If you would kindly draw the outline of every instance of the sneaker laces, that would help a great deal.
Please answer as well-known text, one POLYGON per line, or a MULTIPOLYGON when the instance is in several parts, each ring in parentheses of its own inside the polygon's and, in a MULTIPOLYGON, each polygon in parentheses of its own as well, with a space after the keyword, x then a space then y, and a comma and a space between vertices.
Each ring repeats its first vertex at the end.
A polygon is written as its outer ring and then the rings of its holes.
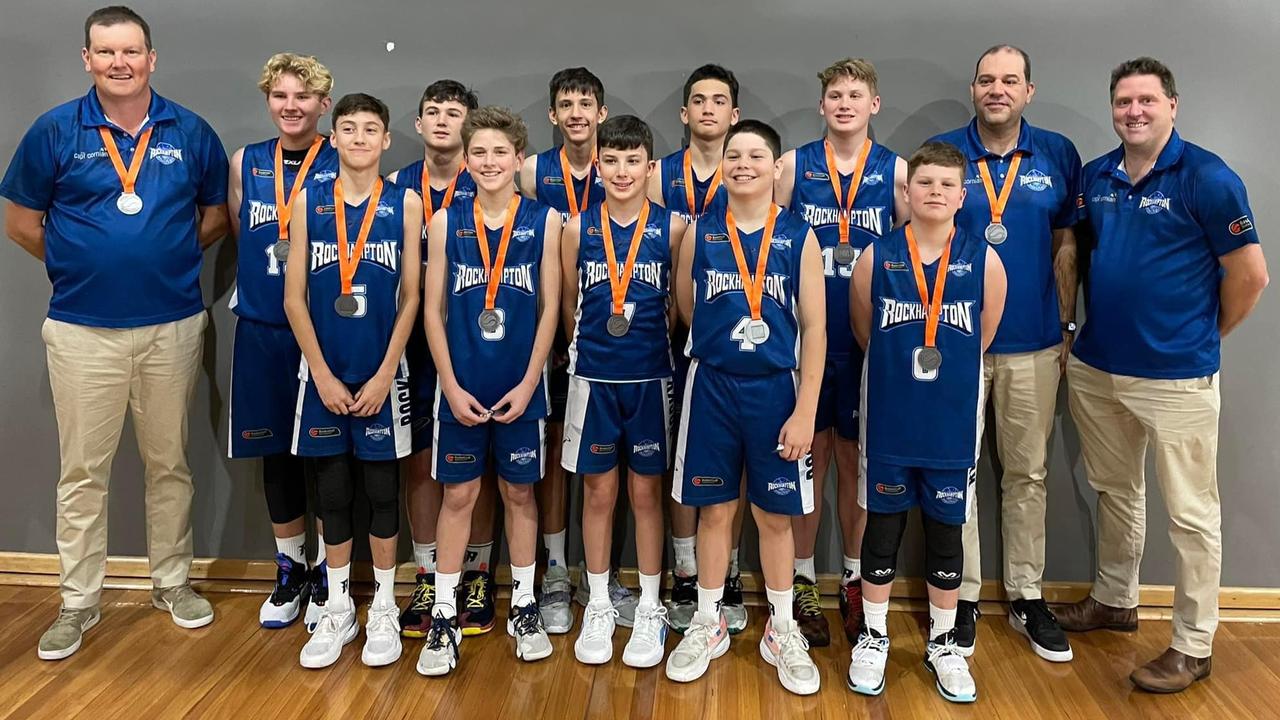
POLYGON ((313 639, 318 639, 323 642, 330 641, 338 636, 339 632, 337 618, 338 612, 326 609, 321 615, 312 636, 313 639))
POLYGON ((188 582, 162 591, 161 596, 169 603, 175 606, 184 601, 202 599, 194 590, 188 582))
POLYGON ((588 641, 600 641, 608 638, 611 624, 609 619, 616 619, 619 613, 612 605, 599 607, 589 604, 586 609, 583 622, 582 637, 588 641))
POLYGON ((485 608, 487 576, 482 574, 473 579, 468 585, 468 595, 466 603, 468 609, 481 609, 485 608))
POLYGON ((810 616, 821 615, 822 611, 820 603, 820 598, 817 586, 808 584, 798 584, 795 588, 795 599, 802 616, 810 616))
POLYGON ((409 603, 409 610, 420 613, 429 612, 434 601, 434 586, 428 582, 424 577, 416 586, 411 596, 409 603))
POLYGON ((875 656, 887 654, 889 649, 889 637, 882 635, 874 635, 870 632, 863 632, 858 639, 856 644, 851 653, 851 664, 863 667, 877 667, 880 663, 875 656))
POLYGON ((933 666, 940 677, 946 675, 950 676, 960 672, 968 674, 968 667, 967 662, 960 652, 955 642, 954 631, 946 634, 939 642, 935 640, 929 642, 927 649, 927 658, 929 662, 933 666))
POLYGON ((669 625, 668 612, 665 606, 659 604, 654 606, 638 607, 635 614, 632 632, 632 637, 642 637, 648 639, 651 634, 655 636, 663 625, 669 625))
POLYGON ((437 615, 432 618, 431 626, 428 632, 426 647, 431 650, 441 650, 449 646, 453 647, 453 651, 456 655, 458 651, 453 622, 453 618, 448 618, 437 615))
POLYGON ((813 663, 808 654, 809 642, 799 630, 798 624, 792 623, 791 629, 781 633, 775 629, 780 650, 779 654, 784 664, 790 669, 794 669, 798 667, 812 667, 813 663))
POLYGON ((685 647, 686 642, 690 643, 696 653, 700 654, 708 652, 711 638, 719 628, 719 623, 705 624, 693 622, 684 633, 684 637, 677 649, 685 647))
MULTIPOLYGON (((291 582, 295 574, 296 563, 280 553, 277 557, 277 572, 276 583, 270 596, 270 601, 273 605, 281 606, 296 599, 301 590, 301 583, 295 584, 291 582)), ((302 576, 306 577, 305 567, 302 576)))
POLYGON ((536 635, 542 628, 542 621, 541 614, 536 604, 532 603, 524 606, 513 608, 512 624, 517 635, 523 636, 536 635))
POLYGON ((391 634, 398 635, 400 630, 398 622, 398 610, 394 605, 383 608, 376 608, 371 605, 368 610, 368 615, 366 623, 366 633, 370 635, 383 632, 391 634))
POLYGON ((58 615, 50 629, 62 625, 71 625, 79 631, 82 625, 81 615, 89 612, 88 610, 67 608, 63 607, 59 611, 58 615))

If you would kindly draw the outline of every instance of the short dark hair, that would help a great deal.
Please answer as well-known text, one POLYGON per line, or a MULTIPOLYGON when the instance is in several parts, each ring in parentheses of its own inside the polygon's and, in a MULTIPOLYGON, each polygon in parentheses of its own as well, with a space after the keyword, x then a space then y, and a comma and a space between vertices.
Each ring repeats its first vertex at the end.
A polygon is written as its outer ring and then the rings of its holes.
POLYGON ((377 115, 383 123, 384 129, 389 129, 390 123, 390 117, 387 105, 376 97, 363 93, 352 93, 342 96, 334 106, 331 116, 331 121, 335 129, 340 118, 362 112, 367 112, 377 115))
POLYGON ((418 117, 422 116, 424 105, 428 102, 435 102, 440 103, 452 101, 462 104, 469 110, 474 110, 479 107, 478 98, 475 92, 458 81, 450 79, 440 79, 427 86, 421 98, 418 108, 418 117))
POLYGON ((973 80, 976 81, 978 74, 978 69, 982 61, 989 56, 1004 51, 1016 53, 1021 56, 1024 64, 1024 82, 1031 83, 1031 62, 1028 54, 1022 49, 1016 46, 1007 44, 1001 44, 990 47, 982 53, 975 64, 975 68, 973 80))
POLYGON ((560 70, 553 75, 549 83, 549 107, 555 108, 557 95, 561 93, 579 92, 585 95, 593 95, 596 99, 598 105, 604 105, 604 89, 602 81, 585 67, 573 67, 560 70))
POLYGON ((1138 75, 1154 75, 1160 80, 1165 94, 1170 98, 1178 98, 1175 81, 1172 71, 1160 61, 1148 56, 1144 56, 1125 62, 1116 67, 1111 73, 1110 86, 1110 94, 1113 99, 1119 81, 1127 77, 1138 75))
POLYGON ((754 134, 764 139, 776 160, 782 156, 782 147, 780 135, 772 126, 762 120, 748 119, 740 121, 731 127, 726 135, 724 147, 727 151, 730 142, 736 135, 747 133, 754 134))
POLYGON ((732 107, 738 108, 739 84, 734 74, 729 70, 718 64, 705 64, 692 72, 686 81, 683 90, 683 106, 688 105, 693 85, 701 80, 719 80, 729 86, 732 107))
POLYGON ((634 115, 622 115, 609 118, 599 126, 597 133, 597 149, 630 150, 641 147, 646 151, 648 158, 653 159, 653 136, 650 128, 643 120, 634 115))
POLYGON ((923 165, 932 165, 958 169, 963 177, 967 166, 967 159, 960 149, 951 143, 936 141, 931 141, 923 144, 912 155, 908 161, 908 180, 912 177, 918 168, 923 165))
POLYGON ((129 7, 121 5, 98 8, 87 17, 84 26, 84 46, 87 50, 90 46, 90 31, 93 26, 99 26, 108 27, 123 23, 131 23, 139 26, 143 30, 146 48, 151 51, 152 47, 150 26, 142 17, 129 7))

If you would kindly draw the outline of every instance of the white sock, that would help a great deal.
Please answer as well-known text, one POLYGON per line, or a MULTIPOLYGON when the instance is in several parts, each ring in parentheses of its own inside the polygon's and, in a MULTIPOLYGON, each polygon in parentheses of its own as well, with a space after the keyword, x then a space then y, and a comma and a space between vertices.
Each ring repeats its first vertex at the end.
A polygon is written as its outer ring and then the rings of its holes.
POLYGON ((305 532, 298 535, 286 538, 275 538, 278 553, 286 555, 296 564, 305 566, 305 548, 306 536, 305 532))
POLYGON ((534 579, 536 564, 531 564, 524 567, 511 566, 512 582, 511 608, 527 606, 535 601, 534 592, 534 579))
POLYGON ((330 565, 327 569, 327 574, 329 581, 329 594, 327 606, 334 611, 348 610, 352 608, 352 603, 350 595, 350 563, 340 567, 330 565))
POLYGON ((494 542, 490 542, 479 544, 468 544, 466 550, 464 571, 472 571, 487 572, 490 565, 494 542))
POLYGON ((736 547, 731 549, 729 561, 729 570, 728 577, 735 577, 739 575, 739 548, 736 547))
POLYGON ((445 573, 437 571, 436 575, 435 596, 431 611, 433 616, 448 618, 456 617, 456 598, 458 585, 460 580, 461 572, 445 573))
POLYGON ((874 630, 879 634, 887 636, 887 617, 889 606, 889 602, 876 603, 869 600, 864 596, 862 603, 865 622, 868 628, 874 630))
POLYGON ((645 607, 652 608, 657 606, 660 601, 661 574, 646 575, 640 572, 639 579, 641 592, 637 607, 645 607))
POLYGON ((315 558, 311 564, 312 567, 316 567, 325 562, 327 557, 326 552, 326 547, 324 538, 322 534, 317 534, 317 538, 316 545, 317 549, 315 558))
POLYGON ((691 577, 697 574, 695 550, 696 546, 696 536, 692 537, 673 537, 673 546, 675 558, 675 574, 684 577, 691 577))
POLYGON ((814 557, 811 556, 807 558, 795 558, 794 565, 794 574, 806 580, 811 584, 816 580, 816 575, 814 557))
POLYGON ((844 587, 860 580, 860 558, 852 558, 847 555, 843 557, 843 569, 841 579, 841 586, 844 587))
POLYGON ((942 609, 930 603, 929 608, 930 622, 929 639, 932 640, 946 634, 955 628, 956 608, 946 609, 942 609))
POLYGON ((591 604, 610 604, 609 590, 608 585, 609 575, 608 571, 601 573, 593 573, 588 571, 586 572, 591 604))
POLYGON ((713 589, 704 588, 700 582, 697 587, 698 595, 698 612, 704 614, 719 618, 721 601, 723 597, 724 589, 723 585, 713 589))
POLYGON ((544 533, 543 538, 548 554, 548 566, 567 566, 567 562, 565 554, 565 550, 567 530, 563 530, 557 533, 544 533))
POLYGON ((384 569, 374 566, 373 570, 375 583, 373 605, 384 607, 389 605, 394 606, 395 602, 394 592, 396 568, 394 564, 390 568, 384 569))
POLYGON ((775 590, 766 586, 766 593, 771 615, 774 630, 780 632, 789 630, 793 619, 792 609, 793 589, 790 585, 783 590, 775 590))
POLYGON ((436 542, 424 543, 413 542, 413 552, 415 561, 418 566, 420 573, 434 573, 436 570, 436 542))

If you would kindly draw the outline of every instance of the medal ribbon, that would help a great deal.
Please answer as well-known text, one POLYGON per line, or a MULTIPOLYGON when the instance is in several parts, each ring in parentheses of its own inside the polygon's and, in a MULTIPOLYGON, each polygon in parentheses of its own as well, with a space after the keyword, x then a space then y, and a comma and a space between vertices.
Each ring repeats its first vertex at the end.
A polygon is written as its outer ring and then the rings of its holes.
POLYGON ((776 205, 771 205, 770 211, 762 232, 761 241, 754 277, 750 274, 742 247, 734 216, 731 210, 726 210, 726 226, 750 311, 753 320, 760 320, 766 268, 774 226, 780 208, 776 205))
POLYGON ((607 201, 601 205, 601 217, 603 241, 607 259, 609 273, 608 277, 613 301, 612 315, 622 315, 624 311, 625 298, 632 276, 650 210, 650 203, 646 200, 637 218, 624 266, 621 269, 621 278, 617 277, 617 257, 612 238, 611 223, 608 212, 607 201))
POLYGON ((829 141, 824 141, 824 145, 828 174, 836 200, 837 206, 844 211, 838 213, 839 223, 839 243, 843 245, 849 245, 851 213, 862 179, 872 145, 872 141, 868 137, 864 142, 858 155, 847 201, 842 196, 842 191, 833 147, 829 141))
POLYGON ((363 255, 363 251, 375 217, 383 185, 381 177, 376 179, 368 199, 354 249, 349 245, 346 221, 345 201, 340 177, 334 181, 334 194, 338 244, 338 254, 341 285, 341 294, 349 296, 352 292, 352 282, 363 255))
POLYGON ((303 185, 308 172, 321 147, 324 137, 318 134, 314 139, 303 160, 287 198, 285 198, 284 187, 283 147, 277 140, 274 156, 274 192, 278 218, 278 236, 281 241, 288 240, 289 226, 293 204, 303 185))
POLYGON ((126 170, 123 160, 111 131, 105 127, 98 128, 103 141, 104 147, 121 182, 124 194, 134 194, 136 182, 140 169, 154 126, 147 128, 139 137, 129 166, 126 170))
POLYGON ((573 178, 566 148, 562 145, 559 154, 559 158, 570 214, 580 214, 587 209, 590 192, 594 179, 596 156, 595 150, 593 149, 591 162, 589 166, 584 192, 580 202, 576 197, 573 178))
POLYGON ((488 277, 486 289, 485 310, 493 310, 500 281, 503 270, 516 215, 520 204, 520 194, 514 194, 508 205, 496 258, 490 263, 488 238, 482 209, 478 201, 473 204, 474 221, 477 241, 488 277))
POLYGON ((988 163, 985 159, 977 163, 978 168, 991 209, 992 224, 1001 224, 1004 211, 1011 194, 1013 183, 1020 165, 1022 155, 1020 151, 1015 153, 1002 186, 997 197, 988 163))
POLYGON ((935 274, 935 284, 933 296, 930 298, 924 273, 923 264, 912 226, 908 222, 905 231, 911 263, 922 305, 927 309, 924 343, 926 347, 936 347, 936 337, 938 328, 950 254, 955 231, 954 225, 938 260, 938 267, 935 274))
POLYGON ((718 165, 709 185, 707 193, 704 198, 701 210, 696 210, 695 184, 692 167, 692 157, 690 148, 686 148, 683 157, 683 178, 688 211, 690 216, 695 218, 705 213, 722 182, 722 165, 718 165))
MULTIPOLYGON (((424 158, 421 174, 421 181, 424 219, 424 233, 426 229, 425 226, 430 224, 434 211, 430 195, 431 189, 429 182, 429 168, 424 158)), ((465 166, 460 164, 458 171, 448 185, 445 192, 440 209, 446 209, 451 205, 457 182, 465 166)))

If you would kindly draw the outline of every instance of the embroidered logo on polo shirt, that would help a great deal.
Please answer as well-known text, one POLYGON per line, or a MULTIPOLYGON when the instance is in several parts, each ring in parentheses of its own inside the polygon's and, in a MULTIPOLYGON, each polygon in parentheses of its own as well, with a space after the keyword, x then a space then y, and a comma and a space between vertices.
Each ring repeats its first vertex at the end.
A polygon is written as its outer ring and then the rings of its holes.
POLYGON ((1034 169, 1027 173, 1019 176, 1019 187, 1026 187, 1032 191, 1039 192, 1052 188, 1052 177, 1034 169))
POLYGON ((1235 236, 1241 235, 1253 229, 1253 225, 1251 219, 1247 216, 1243 216, 1231 222, 1228 228, 1230 233, 1235 236))
POLYGON ((1139 204, 1139 208, 1148 214, 1153 215, 1163 211, 1171 211, 1171 199, 1166 197, 1161 192, 1157 191, 1151 195, 1141 197, 1139 204))
POLYGON ((149 148, 149 158, 167 166, 183 160, 181 148, 176 148, 170 144, 165 142, 160 142, 153 147, 149 148))

